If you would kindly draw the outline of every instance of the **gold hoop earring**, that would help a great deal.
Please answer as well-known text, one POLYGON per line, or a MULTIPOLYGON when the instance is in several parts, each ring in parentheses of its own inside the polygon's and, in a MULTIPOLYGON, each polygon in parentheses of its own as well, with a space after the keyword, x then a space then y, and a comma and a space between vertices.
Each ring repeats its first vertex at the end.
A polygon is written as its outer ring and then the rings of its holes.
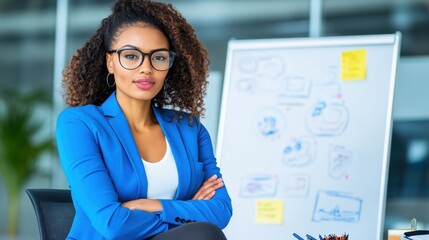
POLYGON ((109 81, 109 76, 114 74, 111 73, 110 71, 106 77, 106 83, 108 87, 114 87, 115 85, 115 80, 111 85, 109 81))

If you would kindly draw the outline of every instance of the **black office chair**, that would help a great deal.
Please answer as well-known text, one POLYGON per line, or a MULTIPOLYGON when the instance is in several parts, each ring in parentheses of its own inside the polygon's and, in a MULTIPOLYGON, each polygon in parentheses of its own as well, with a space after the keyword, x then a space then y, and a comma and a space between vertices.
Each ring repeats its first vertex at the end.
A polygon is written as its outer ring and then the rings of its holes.
POLYGON ((72 222, 75 215, 75 210, 72 201, 70 189, 26 189, 25 190, 29 197, 35 210, 41 240, 49 240, 66 239, 67 236, 71 227, 72 222))

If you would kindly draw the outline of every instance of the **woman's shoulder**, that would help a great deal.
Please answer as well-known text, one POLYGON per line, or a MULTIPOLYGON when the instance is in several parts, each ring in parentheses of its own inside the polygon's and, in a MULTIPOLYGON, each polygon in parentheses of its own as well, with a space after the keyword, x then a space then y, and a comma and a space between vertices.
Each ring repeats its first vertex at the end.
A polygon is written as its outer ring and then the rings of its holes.
POLYGON ((93 105, 91 104, 87 104, 89 105, 80 106, 68 107, 62 110, 59 115, 58 117, 59 121, 61 119, 66 119, 77 118, 81 119, 92 118, 98 118, 103 115, 101 111, 100 106, 93 105))

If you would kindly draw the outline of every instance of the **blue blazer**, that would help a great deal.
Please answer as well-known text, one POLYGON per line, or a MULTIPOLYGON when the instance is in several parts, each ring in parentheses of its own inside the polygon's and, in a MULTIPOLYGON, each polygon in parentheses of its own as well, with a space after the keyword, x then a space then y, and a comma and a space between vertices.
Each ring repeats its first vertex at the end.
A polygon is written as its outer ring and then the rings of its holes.
POLYGON ((127 121, 118 103, 114 92, 101 106, 89 105, 78 107, 68 108, 62 111, 58 117, 56 135, 61 164, 67 178, 71 190, 76 213, 68 239, 144 239, 190 221, 210 222, 222 228, 226 227, 232 215, 232 209, 231 200, 225 187, 217 190, 215 196, 209 200, 190 200, 205 180, 215 174, 221 178, 220 171, 216 163, 210 137, 204 126, 194 118, 193 126, 189 126, 189 118, 185 115, 182 120, 174 120, 173 111, 153 107, 154 113, 169 143, 177 165, 179 180, 179 184, 174 200, 160 200, 164 210, 153 213, 137 210, 131 210, 121 206, 122 202, 147 197, 147 180, 144 167, 127 121))

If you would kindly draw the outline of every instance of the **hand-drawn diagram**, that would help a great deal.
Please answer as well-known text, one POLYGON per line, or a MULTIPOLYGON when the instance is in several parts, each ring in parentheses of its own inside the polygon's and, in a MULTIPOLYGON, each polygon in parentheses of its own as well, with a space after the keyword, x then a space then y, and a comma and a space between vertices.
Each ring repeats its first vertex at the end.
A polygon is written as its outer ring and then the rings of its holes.
POLYGON ((269 78, 278 78, 284 73, 285 69, 285 63, 283 58, 279 56, 273 55, 268 55, 264 56, 261 56, 257 58, 244 58, 240 60, 239 64, 239 68, 240 72, 248 74, 252 74, 253 76, 257 76, 269 78))
POLYGON ((297 76, 295 77, 287 77, 284 79, 285 83, 285 90, 284 95, 285 97, 298 98, 306 98, 308 97, 310 92, 311 82, 307 79, 304 77, 297 76))
POLYGON ((284 86, 278 89, 279 93, 278 95, 280 104, 293 105, 303 105, 307 101, 310 94, 311 86, 311 81, 306 78, 302 76, 289 76, 291 77, 286 77, 282 79, 284 86))
POLYGON ((320 86, 326 86, 336 84, 338 81, 339 69, 338 71, 339 66, 335 65, 330 65, 332 66, 327 66, 327 68, 323 71, 322 71, 317 79, 314 80, 315 85, 320 86))
POLYGON ((379 38, 354 36, 311 40, 307 43, 300 39, 287 39, 284 43, 278 39, 267 41, 250 40, 228 42, 228 56, 223 85, 216 154, 221 161, 224 177, 228 177, 231 198, 235 207, 235 215, 226 229, 226 235, 232 239, 263 239, 276 240, 293 238, 293 232, 299 235, 340 234, 344 231, 358 239, 378 239, 383 226, 380 208, 384 208, 383 201, 386 185, 386 162, 390 128, 393 96, 391 91, 395 80, 395 66, 399 49, 396 39, 384 35, 379 38), (349 81, 345 78, 342 53, 366 48, 367 57, 365 73, 365 79, 349 81))
POLYGON ((274 140, 279 138, 282 131, 283 132, 285 128, 285 118, 281 111, 277 109, 273 108, 268 108, 260 111, 258 113, 256 117, 256 128, 259 135, 266 139, 269 139, 274 140))
POLYGON ((254 93, 260 91, 278 91, 279 88, 284 88, 284 81, 280 78, 285 71, 285 63, 282 57, 273 55, 274 56, 269 55, 256 58, 244 58, 240 60, 238 64, 238 68, 240 73, 237 77, 237 81, 236 86, 238 91, 246 93, 254 93))
POLYGON ((303 137, 301 138, 295 138, 290 140, 283 149, 283 156, 282 160, 285 165, 295 167, 302 166, 306 165, 315 159, 316 155, 316 143, 314 139, 310 137, 303 137))
POLYGON ((256 59, 254 58, 242 58, 239 62, 239 68, 238 68, 241 72, 246 73, 250 73, 248 74, 255 73, 258 69, 258 63, 256 59))
POLYGON ((284 181, 285 182, 285 186, 283 189, 283 194, 287 197, 299 197, 304 198, 308 196, 308 194, 310 186, 310 176, 305 174, 297 174, 293 175, 287 175, 284 181))
POLYGON ((243 78, 237 81, 237 87, 238 91, 249 93, 253 93, 255 91, 256 85, 256 81, 252 78, 243 78))
POLYGON ((316 86, 316 85, 313 87, 314 97, 321 99, 328 99, 333 101, 337 101, 337 105, 339 100, 340 102, 343 98, 341 91, 341 85, 339 84, 328 84, 330 85, 316 86))
POLYGON ((360 221, 363 200, 357 197, 351 196, 350 194, 333 191, 319 191, 316 199, 312 219, 314 222, 329 221, 336 221, 349 222, 351 223, 360 221))
POLYGON ((266 174, 252 174, 247 176, 241 180, 240 192, 240 196, 245 197, 253 197, 274 196, 277 191, 278 177, 276 175, 266 174))
POLYGON ((337 102, 329 103, 326 101, 319 101, 310 111, 307 117, 306 121, 309 132, 317 136, 336 136, 341 135, 344 131, 348 123, 349 119, 349 114, 347 108, 343 104, 335 103, 337 102))
POLYGON ((348 151, 344 146, 340 146, 336 145, 335 146, 331 146, 329 154, 329 172, 328 170, 329 175, 333 178, 338 179, 346 175, 347 172, 351 161, 352 159, 352 153, 349 149, 348 151))

